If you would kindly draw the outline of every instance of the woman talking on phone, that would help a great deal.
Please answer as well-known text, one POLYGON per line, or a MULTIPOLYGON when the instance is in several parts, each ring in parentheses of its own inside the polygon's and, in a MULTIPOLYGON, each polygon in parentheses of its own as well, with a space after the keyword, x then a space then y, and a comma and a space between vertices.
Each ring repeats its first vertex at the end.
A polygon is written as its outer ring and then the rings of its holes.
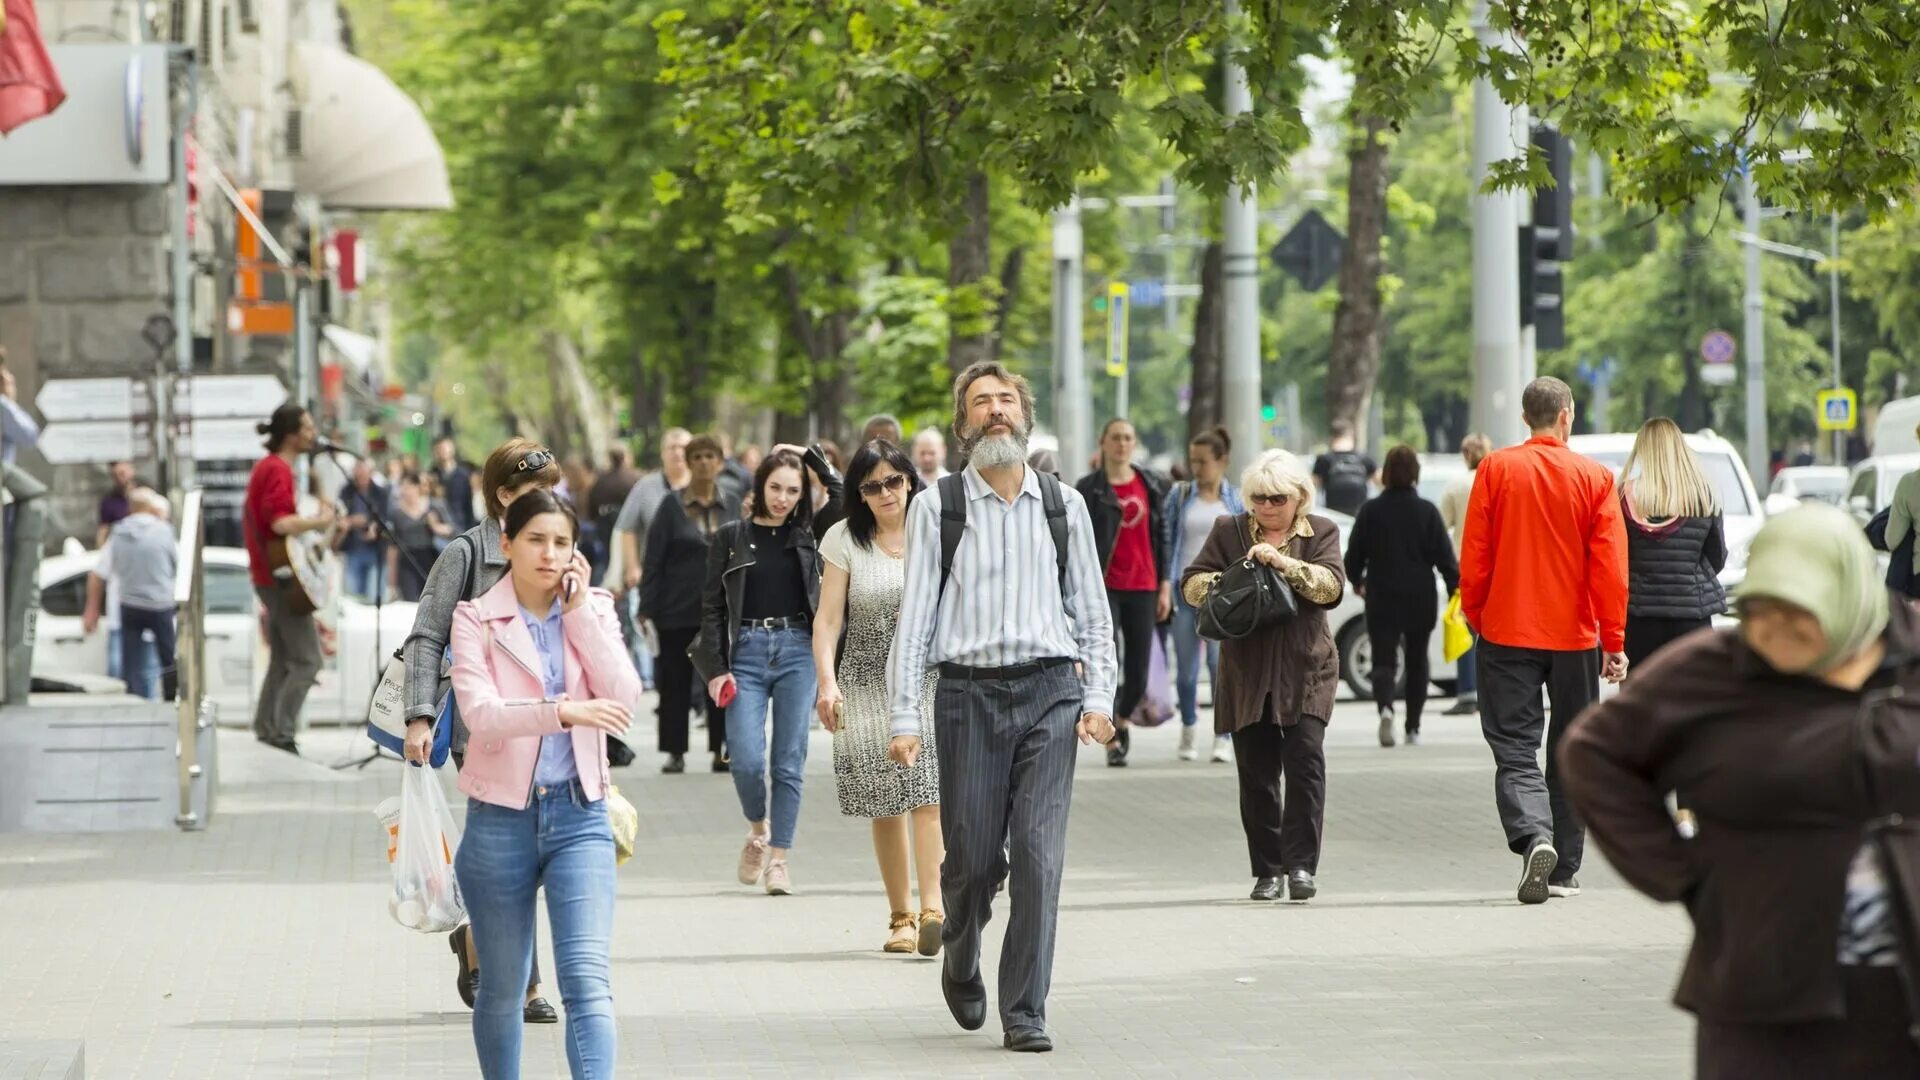
POLYGON ((615 895, 615 852, 605 796, 610 785, 606 736, 625 733, 642 687, 625 648, 610 593, 587 587, 587 575, 575 558, 580 527, 572 509, 546 489, 525 492, 507 510, 501 544, 509 572, 480 598, 457 605, 452 626, 453 684, 470 737, 458 784, 469 797, 464 838, 454 862, 481 967, 472 1028, 484 1080, 518 1078, 523 1025, 521 997, 533 956, 536 889, 546 890, 558 980, 566 1013, 568 1062, 574 1080, 614 1076, 616 1029, 611 1001, 609 943, 615 895))
POLYGON ((811 623, 819 602, 822 563, 816 539, 839 518, 844 484, 818 447, 803 452, 783 444, 767 455, 754 475, 751 518, 721 525, 709 549, 701 633, 689 652, 715 704, 725 709, 732 778, 750 830, 739 860, 738 879, 743 884, 762 883, 768 895, 785 895, 793 891, 787 863, 799 813, 809 732, 816 692, 811 623), (829 499, 816 514, 808 472, 829 490, 829 499), (769 756, 771 760, 771 815, 768 791, 769 756), (772 731, 769 755, 769 712, 772 731))

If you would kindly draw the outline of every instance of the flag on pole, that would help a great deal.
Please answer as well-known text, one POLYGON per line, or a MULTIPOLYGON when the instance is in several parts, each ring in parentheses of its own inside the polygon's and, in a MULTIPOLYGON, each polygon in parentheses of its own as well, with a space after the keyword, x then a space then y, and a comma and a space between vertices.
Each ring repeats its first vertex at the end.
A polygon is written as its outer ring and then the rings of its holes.
POLYGON ((49 114, 60 106, 66 95, 46 50, 38 28, 33 0, 3 0, 4 19, 0 19, 0 136, 8 133, 26 123, 49 114))

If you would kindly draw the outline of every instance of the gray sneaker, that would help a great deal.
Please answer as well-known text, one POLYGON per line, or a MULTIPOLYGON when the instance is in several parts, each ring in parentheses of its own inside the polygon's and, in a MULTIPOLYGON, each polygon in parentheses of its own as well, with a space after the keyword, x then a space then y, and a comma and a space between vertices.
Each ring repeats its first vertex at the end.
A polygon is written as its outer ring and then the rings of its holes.
POLYGON ((1380 745, 1384 748, 1390 748, 1396 745, 1394 730, 1394 711, 1390 708, 1381 708, 1379 712, 1379 727, 1378 736, 1380 745))
POLYGON ((1524 860, 1523 877, 1518 887, 1517 898, 1523 904, 1543 904, 1551 894, 1548 880, 1558 862, 1557 851, 1552 843, 1544 838, 1539 838, 1530 846, 1524 860))

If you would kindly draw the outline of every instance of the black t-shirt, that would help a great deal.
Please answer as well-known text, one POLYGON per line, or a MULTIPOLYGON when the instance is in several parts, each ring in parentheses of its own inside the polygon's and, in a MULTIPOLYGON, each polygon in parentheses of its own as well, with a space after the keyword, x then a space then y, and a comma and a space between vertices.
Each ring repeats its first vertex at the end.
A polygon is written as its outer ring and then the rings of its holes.
POLYGON ((808 612, 808 599, 798 550, 789 546, 790 523, 769 528, 750 521, 746 524, 746 537, 751 545, 754 562, 747 570, 741 616, 744 621, 798 616, 808 612))
POLYGON ((1359 507, 1367 500, 1369 479, 1377 469, 1373 461, 1356 450, 1323 452, 1314 462, 1313 472, 1326 507, 1350 515, 1357 514, 1359 507))

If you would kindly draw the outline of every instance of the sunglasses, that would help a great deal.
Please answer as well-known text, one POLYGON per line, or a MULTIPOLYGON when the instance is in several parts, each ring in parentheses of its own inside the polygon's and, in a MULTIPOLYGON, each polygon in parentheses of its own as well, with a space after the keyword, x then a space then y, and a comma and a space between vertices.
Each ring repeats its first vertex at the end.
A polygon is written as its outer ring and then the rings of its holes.
POLYGON ((1249 494, 1246 499, 1251 503, 1258 506, 1283 506, 1291 501, 1291 496, 1286 494, 1249 494))
POLYGON ((900 491, 906 486, 908 477, 899 473, 895 473, 882 480, 861 482, 858 489, 863 497, 878 497, 884 491, 900 491))
POLYGON ((515 466, 516 472, 531 472, 541 470, 556 460, 551 451, 544 449, 537 449, 525 455, 515 466))

